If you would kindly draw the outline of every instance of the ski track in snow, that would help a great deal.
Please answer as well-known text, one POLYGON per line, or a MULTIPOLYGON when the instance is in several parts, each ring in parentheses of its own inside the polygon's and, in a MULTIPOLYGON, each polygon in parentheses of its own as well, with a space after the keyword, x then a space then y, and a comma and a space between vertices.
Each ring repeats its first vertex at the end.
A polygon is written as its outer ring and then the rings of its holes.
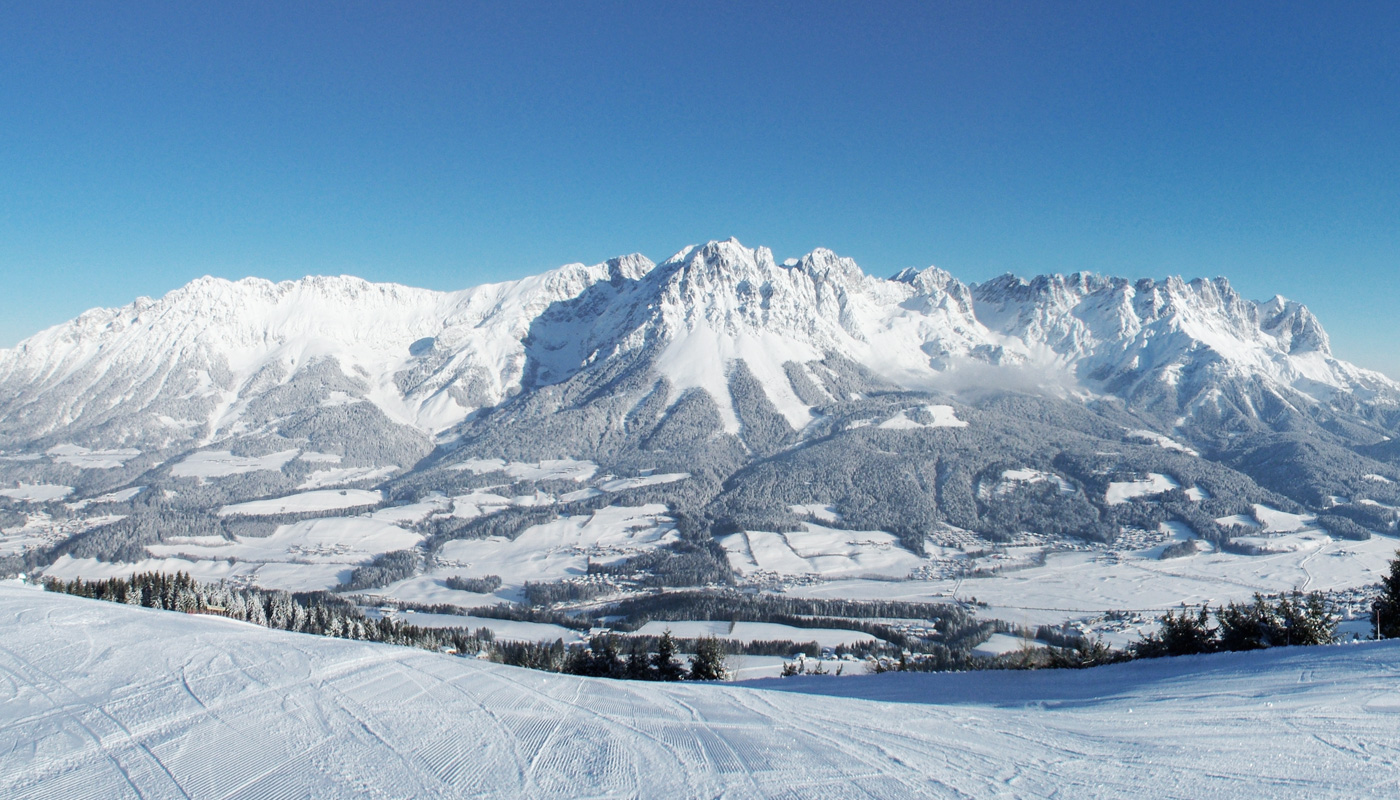
POLYGON ((217 618, 177 615, 51 594, 12 584, 0 585, 0 793, 9 798, 60 798, 505 797, 1393 797, 1400 787, 1400 704, 1393 701, 1400 644, 1384 643, 1157 660, 1090 670, 776 679, 741 686, 649 684, 559 676, 409 649, 277 632, 217 618))

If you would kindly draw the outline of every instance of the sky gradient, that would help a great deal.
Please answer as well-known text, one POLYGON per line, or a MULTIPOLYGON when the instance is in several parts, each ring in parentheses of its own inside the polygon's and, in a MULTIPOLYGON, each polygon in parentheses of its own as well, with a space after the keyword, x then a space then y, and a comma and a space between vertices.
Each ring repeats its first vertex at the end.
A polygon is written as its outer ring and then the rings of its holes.
POLYGON ((1324 322, 1339 356, 1400 377, 1400 3, 1176 3, 662 4, 548 3, 66 3, 55 0, 0 8, 0 348, 93 307, 160 295, 199 276, 288 278, 339 273, 453 290, 637 251, 659 260, 691 243, 730 237, 772 248, 779 259, 827 246, 879 275, 933 263, 972 283, 1000 274, 1087 271, 1131 277, 1224 276, 1254 300, 1281 294, 1308 304, 1324 322))

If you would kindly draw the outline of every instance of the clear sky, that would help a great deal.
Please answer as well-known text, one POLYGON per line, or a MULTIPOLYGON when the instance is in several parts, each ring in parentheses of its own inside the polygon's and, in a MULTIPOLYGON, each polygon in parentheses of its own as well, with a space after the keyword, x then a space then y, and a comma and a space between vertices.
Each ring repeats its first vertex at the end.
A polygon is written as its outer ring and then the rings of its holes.
POLYGON ((786 258, 825 245, 880 275, 935 263, 968 282, 1000 274, 1084 270, 1137 277, 1225 275, 1251 299, 1281 294, 1305 302, 1324 320, 1339 356, 1400 376, 1400 2, 736 3, 357 3, 353 2, 77 3, 49 0, 0 6, 0 347, 93 307, 160 295, 200 275, 282 279, 333 272, 448 290, 637 251, 659 260, 688 244, 732 235, 786 258))

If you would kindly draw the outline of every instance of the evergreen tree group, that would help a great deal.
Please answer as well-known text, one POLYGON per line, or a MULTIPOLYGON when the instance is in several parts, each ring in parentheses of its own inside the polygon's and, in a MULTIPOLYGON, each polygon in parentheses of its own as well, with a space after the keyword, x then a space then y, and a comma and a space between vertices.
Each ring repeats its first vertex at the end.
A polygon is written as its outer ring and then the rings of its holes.
POLYGON ((1271 600, 1257 593, 1250 604, 1231 603, 1211 611, 1205 604, 1194 612, 1187 606, 1178 613, 1168 611, 1160 620, 1160 630, 1133 645, 1133 654, 1139 657, 1175 656, 1224 651, 1241 651, 1283 646, 1328 644, 1335 640, 1337 617, 1329 609, 1323 596, 1316 592, 1306 595, 1294 591, 1271 600))
POLYGON ((154 572, 95 581, 46 579, 46 590, 112 602, 177 612, 218 615, 274 629, 405 646, 472 656, 482 653, 495 662, 548 671, 624 679, 665 681, 726 679, 725 647, 714 637, 698 640, 688 668, 678 660, 678 644, 668 630, 657 642, 655 652, 648 652, 641 641, 633 640, 627 658, 622 658, 620 637, 610 634, 593 637, 587 647, 568 646, 561 640, 537 643, 496 641, 489 630, 426 628, 402 623, 391 618, 367 619, 355 605, 327 592, 300 593, 234 588, 224 584, 203 584, 183 572, 172 575, 154 572))
POLYGON ((705 681, 723 680, 729 676, 726 666, 726 652, 721 642, 713 636, 696 640, 694 654, 690 657, 688 669, 678 659, 678 644, 668 629, 657 641, 655 652, 647 652, 638 640, 632 640, 626 658, 622 656, 621 638, 612 634, 593 635, 587 647, 572 651, 567 658, 562 671, 578 675, 656 681, 700 680, 705 681))
POLYGON ((489 641, 489 631, 481 630, 474 633, 461 629, 422 628, 384 617, 374 620, 367 619, 355 606, 329 593, 321 592, 294 594, 283 591, 232 588, 225 584, 202 584, 183 571, 172 575, 154 572, 95 581, 47 579, 44 584, 47 590, 124 604, 171 611, 218 615, 274 629, 476 655, 489 641))

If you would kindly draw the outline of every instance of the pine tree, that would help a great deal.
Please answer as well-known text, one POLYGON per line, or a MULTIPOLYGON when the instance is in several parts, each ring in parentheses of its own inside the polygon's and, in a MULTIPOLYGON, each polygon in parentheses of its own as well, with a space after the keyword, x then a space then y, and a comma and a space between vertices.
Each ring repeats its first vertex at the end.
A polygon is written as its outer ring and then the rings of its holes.
POLYGON ((726 654, 723 646, 717 638, 710 636, 698 640, 695 653, 690 660, 689 679, 694 680, 714 681, 727 679, 728 673, 725 662, 726 654))
POLYGON ((646 654, 638 643, 634 641, 630 648, 626 664, 626 678, 634 680, 647 680, 652 679, 650 665, 646 654))
POLYGON ((1170 611, 1161 618, 1160 642, 1165 655, 1175 656, 1196 654, 1210 652, 1216 649, 1217 643, 1216 631, 1209 626, 1209 612, 1207 606, 1203 605, 1194 617, 1188 608, 1183 608, 1179 616, 1170 611))
POLYGON ((1372 627, 1379 639, 1400 637, 1400 551, 1397 551, 1397 557, 1390 562, 1390 573, 1381 581, 1381 592, 1372 607, 1372 627))
POLYGON ((1218 632, 1221 649, 1229 651, 1241 651, 1265 648, 1273 644, 1269 635, 1268 612, 1262 597, 1256 594, 1253 605, 1242 605, 1233 602, 1217 610, 1218 632))
POLYGON ((1336 617, 1327 609, 1325 600, 1320 593, 1315 592, 1305 596, 1295 591, 1292 596, 1281 599, 1278 606, 1279 612, 1286 630, 1286 642, 1291 645, 1315 645, 1328 644, 1334 641, 1337 622, 1336 617))
POLYGON ((676 644, 668 628, 659 640, 657 651, 652 657, 655 679, 663 681, 679 681, 685 676, 685 669, 676 658, 676 644))

